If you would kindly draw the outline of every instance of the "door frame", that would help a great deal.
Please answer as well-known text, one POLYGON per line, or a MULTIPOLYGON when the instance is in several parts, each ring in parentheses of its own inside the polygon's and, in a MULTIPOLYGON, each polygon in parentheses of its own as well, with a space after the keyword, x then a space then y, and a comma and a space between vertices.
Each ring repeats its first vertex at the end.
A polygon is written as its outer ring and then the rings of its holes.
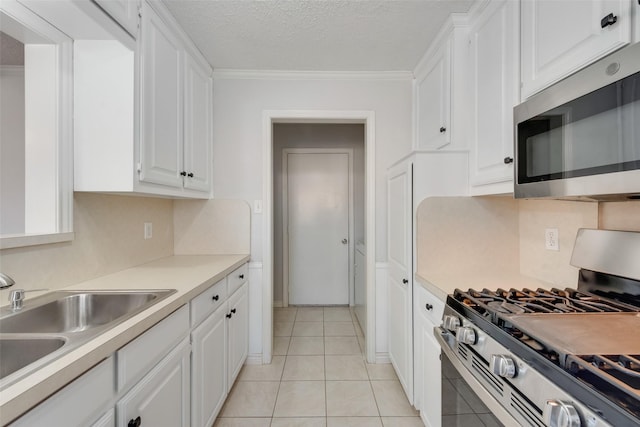
POLYGON ((262 151, 263 165, 262 178, 263 186, 262 245, 262 357, 265 364, 271 363, 273 342, 273 173, 273 123, 352 123, 365 124, 365 224, 367 315, 366 358, 369 363, 376 363, 376 234, 376 198, 375 111, 347 110, 263 110, 262 125, 262 151))
POLYGON ((353 268, 355 259, 354 247, 354 205, 353 182, 353 149, 347 148, 284 148, 282 155, 282 168, 283 172, 282 195, 282 217, 283 221, 282 232, 282 243, 283 247, 282 256, 282 269, 283 281, 282 285, 283 299, 283 307, 288 307, 289 303, 289 251, 288 228, 288 173, 287 154, 348 154, 348 160, 348 242, 348 306, 354 305, 354 272, 353 268))

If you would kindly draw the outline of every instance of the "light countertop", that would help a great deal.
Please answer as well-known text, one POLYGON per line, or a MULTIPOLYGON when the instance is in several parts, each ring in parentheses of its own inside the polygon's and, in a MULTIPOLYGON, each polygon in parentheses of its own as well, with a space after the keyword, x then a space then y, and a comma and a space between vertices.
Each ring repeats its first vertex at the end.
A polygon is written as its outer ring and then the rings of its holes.
POLYGON ((478 290, 485 288, 494 290, 498 288, 508 289, 513 288, 521 289, 526 288, 538 289, 539 287, 548 288, 552 286, 547 282, 526 276, 517 274, 506 274, 502 273, 490 274, 473 274, 466 272, 454 272, 444 275, 435 275, 422 272, 417 272, 415 276, 416 281, 428 291, 443 301, 446 301, 447 294, 452 294, 456 288, 463 290, 471 288, 478 290))
POLYGON ((221 279, 243 264, 249 261, 249 254, 237 255, 188 255, 167 257, 101 277, 64 288, 70 290, 177 289, 174 294, 100 335, 9 386, 0 392, 0 425, 4 425, 28 410, 53 393, 101 361, 221 279))

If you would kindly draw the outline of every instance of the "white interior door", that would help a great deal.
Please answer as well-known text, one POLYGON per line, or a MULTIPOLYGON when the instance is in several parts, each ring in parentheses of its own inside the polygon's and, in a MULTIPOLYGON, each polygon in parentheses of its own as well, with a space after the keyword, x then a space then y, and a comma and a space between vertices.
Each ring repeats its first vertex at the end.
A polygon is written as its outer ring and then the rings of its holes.
POLYGON ((350 161, 348 153, 286 153, 287 178, 287 196, 288 248, 288 263, 289 303, 296 305, 340 305, 349 303, 349 177, 350 161))

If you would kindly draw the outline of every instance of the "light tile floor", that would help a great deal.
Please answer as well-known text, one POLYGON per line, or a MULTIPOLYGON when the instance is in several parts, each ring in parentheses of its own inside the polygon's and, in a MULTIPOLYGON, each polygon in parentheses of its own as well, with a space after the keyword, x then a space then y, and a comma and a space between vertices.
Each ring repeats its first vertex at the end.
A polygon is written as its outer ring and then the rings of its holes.
POLYGON ((273 360, 270 365, 245 365, 242 370, 216 422, 214 427, 424 427, 417 413, 410 405, 390 364, 367 364, 363 358, 364 339, 356 319, 347 307, 290 307, 274 309, 274 343, 273 360))

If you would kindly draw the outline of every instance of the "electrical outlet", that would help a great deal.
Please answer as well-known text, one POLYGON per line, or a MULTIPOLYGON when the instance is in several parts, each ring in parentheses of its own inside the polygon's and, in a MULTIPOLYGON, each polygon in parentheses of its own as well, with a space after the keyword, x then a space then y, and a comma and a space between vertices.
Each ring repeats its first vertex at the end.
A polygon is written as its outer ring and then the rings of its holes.
POLYGON ((559 251, 559 236, 557 228, 547 228, 545 231, 545 249, 550 250, 559 251))
POLYGON ((152 237, 152 223, 150 222, 145 222, 144 225, 144 239, 151 239, 152 237))

